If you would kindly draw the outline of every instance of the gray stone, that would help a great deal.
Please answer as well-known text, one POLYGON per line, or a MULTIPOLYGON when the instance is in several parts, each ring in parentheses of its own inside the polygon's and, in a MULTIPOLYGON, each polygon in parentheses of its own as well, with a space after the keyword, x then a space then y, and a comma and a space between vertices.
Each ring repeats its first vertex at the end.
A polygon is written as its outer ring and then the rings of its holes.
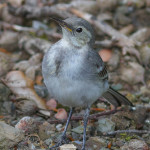
POLYGON ((137 140, 138 139, 134 139, 132 140, 128 143, 127 143, 119 149, 123 150, 149 150, 149 148, 147 144, 146 145, 145 141, 137 140))
POLYGON ((115 123, 110 120, 111 119, 105 118, 100 119, 98 121, 98 125, 97 130, 103 133, 104 132, 114 131, 115 127, 115 123))
POLYGON ((4 122, 0 121, 0 149, 8 149, 13 146, 17 144, 19 141, 23 140, 24 136, 24 133, 17 129, 9 125, 4 122))
POLYGON ((3 84, 0 83, 0 101, 4 101, 8 100, 8 98, 11 92, 9 89, 10 88, 8 88, 3 84))

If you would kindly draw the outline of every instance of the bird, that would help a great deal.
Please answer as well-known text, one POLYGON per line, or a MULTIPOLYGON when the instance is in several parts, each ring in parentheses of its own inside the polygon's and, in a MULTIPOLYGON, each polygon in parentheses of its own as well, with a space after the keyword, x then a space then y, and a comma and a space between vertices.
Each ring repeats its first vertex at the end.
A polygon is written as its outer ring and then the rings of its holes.
POLYGON ((85 150, 86 134, 86 129, 91 106, 98 98, 103 97, 109 102, 116 107, 123 105, 128 105, 133 106, 131 102, 124 96, 116 91, 109 85, 108 80, 108 74, 106 66, 102 59, 99 55, 94 49, 95 38, 94 31, 91 24, 87 21, 81 18, 75 17, 71 17, 63 20, 56 18, 51 18, 55 21, 61 26, 62 30, 62 38, 57 42, 51 46, 44 56, 42 63, 42 72, 45 84, 51 97, 55 98, 59 103, 70 108, 70 112, 63 132, 60 140, 57 144, 49 149, 55 149, 60 146, 66 142, 66 134, 67 128, 73 112, 74 108, 79 107, 86 110, 83 118, 84 124, 82 150, 85 150))

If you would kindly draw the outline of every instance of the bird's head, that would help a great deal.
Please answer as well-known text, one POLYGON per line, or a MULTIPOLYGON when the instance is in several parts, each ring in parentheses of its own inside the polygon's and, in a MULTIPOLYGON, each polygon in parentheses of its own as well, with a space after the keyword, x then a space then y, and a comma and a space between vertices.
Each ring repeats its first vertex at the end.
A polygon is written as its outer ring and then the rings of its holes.
POLYGON ((74 17, 70 18, 68 18, 64 20, 60 20, 60 19, 53 18, 55 21, 59 23, 62 28, 63 36, 63 38, 69 42, 71 44, 76 47, 82 47, 86 45, 90 45, 91 46, 93 45, 95 41, 94 32, 92 26, 85 20, 80 18, 74 17))

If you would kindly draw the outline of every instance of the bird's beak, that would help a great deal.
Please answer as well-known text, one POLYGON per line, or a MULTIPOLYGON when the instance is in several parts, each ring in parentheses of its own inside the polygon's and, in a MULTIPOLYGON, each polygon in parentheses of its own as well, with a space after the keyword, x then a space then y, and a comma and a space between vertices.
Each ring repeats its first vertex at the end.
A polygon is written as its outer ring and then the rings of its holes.
POLYGON ((72 32, 71 26, 67 24, 67 23, 62 20, 55 18, 51 18, 58 23, 59 23, 60 26, 68 30, 68 31, 72 32))

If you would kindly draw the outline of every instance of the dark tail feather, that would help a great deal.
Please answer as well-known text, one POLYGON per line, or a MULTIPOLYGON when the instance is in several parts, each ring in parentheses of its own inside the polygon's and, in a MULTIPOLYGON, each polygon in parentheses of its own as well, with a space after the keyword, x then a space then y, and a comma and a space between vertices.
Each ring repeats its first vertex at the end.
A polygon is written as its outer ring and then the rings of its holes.
POLYGON ((103 97, 107 100, 113 105, 116 107, 123 105, 128 105, 133 106, 133 104, 124 96, 113 89, 111 88, 109 88, 108 91, 103 94, 103 97))

